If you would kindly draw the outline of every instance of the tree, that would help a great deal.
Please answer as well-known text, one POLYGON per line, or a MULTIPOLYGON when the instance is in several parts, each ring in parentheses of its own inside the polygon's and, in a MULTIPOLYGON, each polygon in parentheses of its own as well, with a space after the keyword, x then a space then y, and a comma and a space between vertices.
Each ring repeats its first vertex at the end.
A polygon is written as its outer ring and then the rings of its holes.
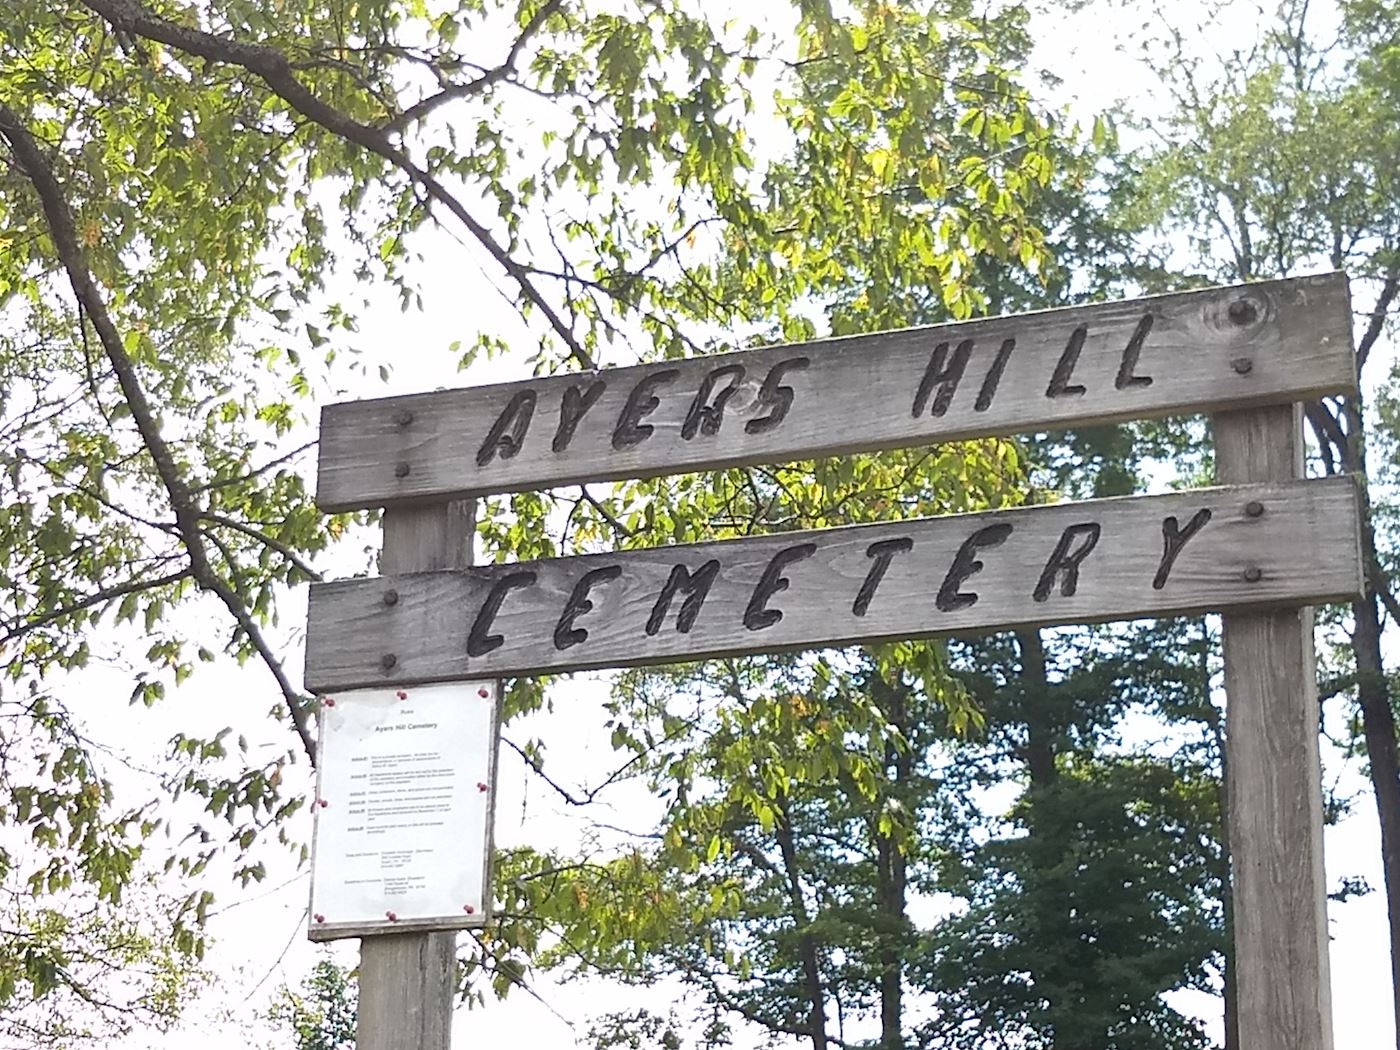
MULTIPOLYGON (((7 674, 18 691, 55 681, 43 704, 17 712, 67 739, 52 793, 23 765, 6 765, 4 811, 26 792, 45 802, 17 819, 42 849, 18 873, 35 897, 85 883, 108 905, 119 901, 141 855, 174 830, 163 860, 193 887, 176 915, 176 947, 195 954, 211 891, 195 879, 225 850, 245 880, 262 877, 261 851, 271 838, 300 850, 286 829, 301 805, 294 768, 313 759, 314 704, 287 677, 276 632, 278 603, 357 522, 317 515, 305 487, 304 421, 309 400, 355 366, 356 281, 396 287, 406 308, 421 307, 410 272, 419 230, 438 223, 467 242, 462 254, 508 284, 537 370, 596 366, 612 355, 679 355, 705 348, 715 330, 743 339, 772 317, 788 335, 805 331, 800 305, 850 265, 849 233, 885 224, 904 238, 950 311, 972 309, 968 272, 982 251, 1009 252, 1034 265, 1041 243, 1024 205, 1049 174, 1051 133, 1017 87, 981 57, 981 34, 961 1, 924 12, 871 5, 848 17, 803 0, 777 30, 718 25, 670 0, 589 7, 558 0, 426 6, 421 0, 208 0, 62 0, 0 9, 0 272, 5 498, 0 509, 0 604, 7 674), (174 739, 164 791, 196 800, 206 813, 184 837, 163 811, 129 806, 102 788, 101 760, 62 693, 63 674, 136 637, 145 651, 132 698, 153 705, 207 662, 257 660, 269 671, 281 752, 256 762, 246 740, 266 730, 246 725, 174 739), (909 114, 936 93, 949 121, 949 151, 917 158, 909 114), (756 85, 776 83, 782 108, 756 151, 756 85), (863 66, 847 95, 810 87, 808 73, 863 66), (657 209, 637 205, 643 186, 664 201, 657 209)), ((494 500, 480 532, 489 554, 522 557, 589 546, 641 511, 587 492, 494 500), (560 504, 572 506, 567 536, 545 527, 560 504)), ((694 513, 692 486, 657 490, 662 535, 710 528, 694 513)), ((507 347, 503 332, 478 331, 459 352, 463 365, 507 347)), ((515 683, 512 713, 541 703, 541 683, 515 683)), ((483 954, 507 987, 512 970, 483 954)), ((508 948, 536 946, 507 930, 508 948)))
MULTIPOLYGON (((1356 358, 1364 389, 1375 389, 1376 349, 1392 324, 1400 282, 1400 215, 1396 203, 1395 72, 1387 63, 1400 15, 1390 3, 1343 4, 1347 22, 1340 39, 1318 39, 1309 20, 1309 4, 1284 2, 1254 48, 1220 57, 1215 68, 1190 54, 1179 32, 1170 32, 1148 59, 1171 92, 1172 109, 1147 125, 1160 144, 1142 148, 1124 188, 1132 221, 1143 222, 1159 236, 1185 235, 1190 276, 1219 281, 1244 281, 1283 276, 1320 265, 1349 271, 1360 308, 1356 358)), ((1395 714, 1381 640, 1386 617, 1396 618, 1394 561, 1384 526, 1391 514, 1376 480, 1388 477, 1389 464, 1374 457, 1394 440, 1384 418, 1368 412, 1364 396, 1311 403, 1306 410, 1320 468, 1326 473, 1351 473, 1368 482, 1362 541, 1367 566, 1365 595, 1352 604, 1336 672, 1322 690, 1324 701, 1345 694, 1356 708, 1381 825, 1382 861, 1390 919, 1395 1015, 1400 1019, 1400 775, 1395 714)), ((1164 262, 1142 273, 1153 284, 1174 270, 1164 262)), ((1167 259, 1149 247, 1148 258, 1167 259)))
MULTIPOLYGON (((1040 633, 1027 632, 1001 661, 997 682, 1027 698, 1013 709, 969 702, 941 646, 916 644, 780 659, 733 661, 626 676, 613 704, 620 774, 642 776, 669 804, 660 832, 639 831, 627 847, 585 856, 522 857, 508 923, 482 957, 524 964, 518 947, 552 939, 557 946, 536 961, 643 982, 670 975, 693 987, 705 1007, 810 1046, 982 1046, 990 1033, 964 1030, 953 1017, 997 1017, 1008 1045, 1201 1047, 1200 1028, 1160 1001, 1166 989, 1207 986, 1220 957, 1222 927, 1218 773, 1207 744, 1165 760, 1107 755, 1115 715, 1134 701, 1165 709, 1173 698, 1166 673, 1133 689, 1148 641, 1122 645, 1113 675, 1098 667, 1050 689, 1040 633), (1012 821, 990 820, 967 798, 972 789, 956 768, 981 762, 987 783, 1019 774, 1031 782, 1012 821), (956 893, 971 905, 966 917, 921 930, 910 914, 916 896, 956 893), (976 936, 994 918, 1010 925, 1033 908, 1006 952, 982 951, 976 936), (1062 690, 1084 705, 1062 724, 1046 713, 1062 690), (1024 976, 1032 1003, 1016 1002, 1007 971, 1024 976), (1078 918, 1064 910, 1066 885, 1083 887, 1078 918), (1097 879, 1064 861, 1093 853, 1097 879), (971 844, 989 829, 998 839, 985 850, 971 844), (957 967, 968 944, 978 961, 957 967), (938 1022, 912 1020, 932 1009, 938 1022)), ((682 481, 631 485, 600 540, 646 544, 656 532, 687 540, 763 528, 780 530, 974 507, 1024 498, 1023 464, 1046 462, 1040 486, 1103 495, 1120 493, 1159 442, 1134 445, 1122 430, 1110 429, 1017 448, 1003 443, 732 473, 701 487, 682 481), (1090 453, 1094 467, 1056 472, 1068 450, 1090 453)), ((945 319, 952 307, 920 285, 919 253, 899 236, 899 217, 875 225, 817 299, 833 332, 945 319)), ((1061 145, 1054 180, 1030 207, 1037 224, 1085 244, 1127 241, 1069 187, 1089 164, 1061 145)), ((1040 281, 988 251, 977 258, 968 297, 978 310, 1046 305, 1040 281)), ((942 130, 943 110, 930 104, 916 110, 923 142, 942 130)), ((984 28, 990 46, 1005 47, 1019 14, 984 28)), ((1049 282, 1063 296, 1080 260, 1066 257, 1049 282)), ((841 98, 863 97, 845 76, 828 81, 841 98)), ((794 169, 791 196, 800 202, 806 169, 794 169)), ((1183 672, 1205 695, 1194 663, 1183 672)), ((897 204, 919 215, 919 195, 897 204)), ((571 803, 593 799, 559 787, 571 803)), ((1062 665, 1084 654, 1063 648, 1062 665)))
POLYGON ((290 1032, 296 1050, 354 1050, 356 1043, 357 988, 354 977, 343 968, 328 959, 321 959, 313 967, 299 992, 283 985, 268 1011, 269 1020, 290 1032))

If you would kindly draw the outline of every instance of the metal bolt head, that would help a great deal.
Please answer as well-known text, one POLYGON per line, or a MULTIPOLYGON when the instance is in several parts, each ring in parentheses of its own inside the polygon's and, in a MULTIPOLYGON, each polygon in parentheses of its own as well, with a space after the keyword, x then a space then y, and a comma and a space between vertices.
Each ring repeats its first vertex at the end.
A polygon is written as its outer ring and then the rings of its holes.
POLYGON ((391 653, 386 653, 381 658, 380 662, 383 669, 387 671, 393 669, 397 663, 397 658, 395 654, 391 653))
POLYGON ((1227 311, 1230 321, 1237 325, 1246 325, 1255 321, 1258 316, 1258 310, 1254 303, 1247 299, 1238 299, 1230 304, 1227 311))
POLYGON ((397 591, 393 589, 389 589, 383 594, 382 599, 384 605, 394 607, 399 601, 399 595, 397 591))
POLYGON ((1247 357, 1236 357, 1230 363, 1232 368, 1238 375, 1248 375, 1252 370, 1253 364, 1251 359, 1247 357))
POLYGON ((414 418, 412 411, 405 409, 400 409, 395 413, 394 418, 395 424, 401 427, 405 427, 409 425, 413 422, 414 418))
POLYGON ((406 462, 400 462, 395 465, 394 472, 396 477, 401 479, 407 477, 411 472, 411 466, 406 462))
POLYGON ((1264 506, 1261 501, 1253 500, 1246 503, 1244 507, 1244 512, 1247 517, 1252 518, 1256 518, 1261 517, 1264 513, 1264 506))
POLYGON ((1242 576, 1245 581, 1251 583, 1259 582, 1262 578, 1263 574, 1261 569, 1257 566, 1249 566, 1243 572, 1242 576))

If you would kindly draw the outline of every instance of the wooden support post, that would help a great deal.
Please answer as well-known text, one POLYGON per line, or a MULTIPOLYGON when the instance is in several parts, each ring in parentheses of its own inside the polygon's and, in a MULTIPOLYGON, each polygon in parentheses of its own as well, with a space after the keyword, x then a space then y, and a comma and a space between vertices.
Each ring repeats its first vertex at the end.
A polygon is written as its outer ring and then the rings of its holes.
MULTIPOLYGON (((365 937, 361 941, 357 1050, 449 1050, 456 981, 456 934, 451 931, 365 937)), ((474 505, 470 500, 429 506, 386 510, 383 519, 384 544, 380 572, 387 574, 461 568, 471 564, 474 505)))
MULTIPOLYGON (((1232 853, 1235 976, 1241 1050, 1329 1050, 1333 1048, 1319 746, 1319 706, 1316 692, 1312 609, 1307 608, 1224 614, 1223 641, 1227 701, 1228 837, 1232 853)), ((1217 482, 1287 481, 1303 475, 1303 443, 1300 406, 1281 406, 1220 414, 1214 418, 1217 482)), ((1318 544, 1353 543, 1352 537, 1318 535, 1318 544)))

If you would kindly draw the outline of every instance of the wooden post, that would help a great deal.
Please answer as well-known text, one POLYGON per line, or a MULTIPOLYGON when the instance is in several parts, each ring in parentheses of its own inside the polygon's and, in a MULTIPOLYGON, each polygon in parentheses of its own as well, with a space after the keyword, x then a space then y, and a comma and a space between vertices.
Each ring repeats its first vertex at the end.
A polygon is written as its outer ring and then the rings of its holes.
MULTIPOLYGON (((1323 844, 1318 702, 1316 690, 1311 608, 1224 614, 1222 620, 1227 705, 1228 837, 1232 852, 1235 975, 1241 1050, 1330 1050, 1333 1046, 1323 844)), ((1216 415, 1214 422, 1217 482, 1286 481, 1303 475, 1303 444, 1300 406, 1279 406, 1216 415)), ((1318 544, 1351 542, 1351 537, 1317 536, 1318 544)))
MULTIPOLYGON (((451 1023, 456 986, 456 934, 450 931, 364 937, 361 941, 357 1035, 357 1050, 450 1050, 451 1023)), ((386 574, 462 568, 471 563, 474 505, 470 500, 429 506, 385 510, 383 518, 384 544, 380 570, 386 574)))

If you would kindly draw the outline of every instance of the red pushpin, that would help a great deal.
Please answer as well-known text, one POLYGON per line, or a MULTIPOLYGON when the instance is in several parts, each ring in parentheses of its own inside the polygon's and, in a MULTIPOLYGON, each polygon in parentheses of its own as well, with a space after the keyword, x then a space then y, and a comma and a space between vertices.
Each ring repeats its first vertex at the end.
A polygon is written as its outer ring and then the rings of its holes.
POLYGON ((469 915, 474 914, 475 910, 471 904, 465 904, 463 907, 464 912, 469 915))
POLYGON ((486 793, 489 789, 488 785, 484 782, 478 782, 477 788, 480 793, 486 793))
POLYGON ((478 689, 478 696, 482 698, 486 698, 490 695, 488 689, 484 687, 478 689))
POLYGON ((329 804, 328 800, 323 798, 318 800, 317 804, 322 808, 326 808, 329 804))
POLYGON ((397 922, 397 914, 393 911, 386 911, 386 916, 389 922, 397 922))
POLYGON ((404 691, 401 690, 396 693, 398 700, 402 701, 408 699, 408 694, 404 691))
POLYGON ((325 919, 324 916, 318 913, 313 915, 313 921, 319 924, 324 923, 325 919))
POLYGON ((323 702, 325 707, 334 707, 336 703, 334 698, 326 697, 323 702))

